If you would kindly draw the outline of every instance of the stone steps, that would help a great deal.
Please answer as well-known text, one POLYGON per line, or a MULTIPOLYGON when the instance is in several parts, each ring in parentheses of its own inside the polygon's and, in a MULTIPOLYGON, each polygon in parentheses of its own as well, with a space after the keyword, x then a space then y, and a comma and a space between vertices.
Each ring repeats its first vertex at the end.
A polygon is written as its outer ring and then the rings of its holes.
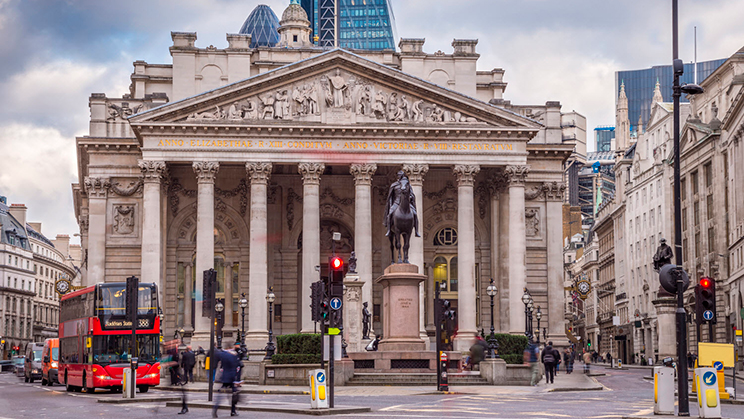
MULTIPOLYGON (((373 386, 417 386, 436 385, 436 373, 355 373, 346 385, 353 386, 360 385, 373 386)), ((449 383, 463 385, 486 385, 489 383, 485 379, 476 374, 463 374, 451 373, 449 376, 449 383)))

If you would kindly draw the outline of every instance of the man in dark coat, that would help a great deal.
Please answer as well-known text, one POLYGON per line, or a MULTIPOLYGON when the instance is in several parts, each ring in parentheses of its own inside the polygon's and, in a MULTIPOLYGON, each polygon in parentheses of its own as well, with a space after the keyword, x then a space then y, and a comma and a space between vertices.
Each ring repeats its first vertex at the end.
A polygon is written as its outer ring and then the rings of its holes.
POLYGON ((192 351, 192 347, 188 346, 186 351, 182 354, 181 358, 181 362, 184 373, 183 381, 194 383, 193 370, 196 363, 195 353, 192 351))
POLYGON ((237 355, 231 352, 222 350, 215 350, 215 361, 221 365, 221 376, 219 381, 223 384, 218 396, 215 400, 212 411, 212 417, 216 418, 219 405, 222 397, 219 394, 231 394, 231 416, 239 416, 236 409, 237 399, 236 394, 237 389, 236 384, 240 381, 238 370, 240 365, 240 361, 237 355))
POLYGON ((543 350, 541 356, 541 362, 544 364, 546 373, 546 383, 551 384, 554 382, 555 372, 556 365, 557 365, 560 358, 560 354, 557 350, 552 347, 552 341, 549 341, 547 346, 543 350))

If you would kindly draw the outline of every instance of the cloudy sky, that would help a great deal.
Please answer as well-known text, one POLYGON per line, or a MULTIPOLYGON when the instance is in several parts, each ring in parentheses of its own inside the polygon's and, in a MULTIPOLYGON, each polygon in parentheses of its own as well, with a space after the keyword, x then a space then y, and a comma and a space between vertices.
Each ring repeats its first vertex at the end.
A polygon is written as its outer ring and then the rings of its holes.
MULTIPOLYGON (((169 64, 170 31, 197 31, 197 46, 226 47, 225 33, 236 33, 252 9, 261 2, 270 5, 279 17, 290 0, 136 0, 118 1, 80 0, 0 0, 0 146, 0 194, 8 197, 10 203, 26 203, 29 220, 43 222, 43 233, 52 239, 57 234, 73 234, 79 231, 73 213, 70 184, 77 181, 75 137, 88 134, 88 96, 95 91, 118 97, 127 91, 133 60, 169 64)), ((549 100, 560 100, 564 111, 576 110, 587 117, 588 130, 599 125, 614 125, 614 72, 671 63, 671 0, 456 0, 392 0, 399 37, 426 37, 425 52, 450 51, 452 38, 478 38, 479 69, 504 68, 507 87, 505 98, 517 104, 541 104, 549 100)), ((698 60, 726 58, 744 45, 744 0, 680 0, 680 58, 688 62, 693 59, 693 27, 698 26, 698 60)))

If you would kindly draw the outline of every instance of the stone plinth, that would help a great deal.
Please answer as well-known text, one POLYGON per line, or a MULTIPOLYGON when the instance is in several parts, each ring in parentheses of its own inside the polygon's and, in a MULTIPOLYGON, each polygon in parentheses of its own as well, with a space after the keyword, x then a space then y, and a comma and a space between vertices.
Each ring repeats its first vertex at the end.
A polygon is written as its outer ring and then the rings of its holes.
POLYGON ((344 335, 347 345, 347 352, 359 352, 363 350, 362 341, 362 299, 364 282, 360 280, 360 276, 355 273, 348 273, 344 279, 344 284, 346 288, 344 296, 343 315, 344 335))
POLYGON ((676 331, 676 316, 677 302, 673 295, 668 297, 662 297, 652 301, 657 313, 658 331, 658 355, 660 360, 666 357, 676 357, 676 344, 677 340, 676 331))
POLYGON ((426 343, 421 339, 419 331, 419 283, 425 280, 426 276, 418 273, 418 266, 411 264, 405 264, 401 263, 388 266, 382 275, 375 281, 383 286, 383 338, 379 344, 379 351, 426 351, 426 343))

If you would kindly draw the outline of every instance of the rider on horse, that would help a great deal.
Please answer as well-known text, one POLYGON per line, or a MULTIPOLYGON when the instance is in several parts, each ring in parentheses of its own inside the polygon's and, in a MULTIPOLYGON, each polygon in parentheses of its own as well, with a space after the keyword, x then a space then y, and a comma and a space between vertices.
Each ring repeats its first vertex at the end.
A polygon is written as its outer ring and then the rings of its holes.
MULTIPOLYGON (((401 195, 404 189, 406 189, 406 184, 410 184, 405 172, 401 170, 397 174, 398 180, 390 185, 385 212, 386 215, 383 221, 383 225, 387 227, 386 237, 391 235, 392 217, 395 211, 399 206, 401 202, 401 195)), ((410 210, 413 214, 414 218, 415 237, 421 237, 419 234, 417 213, 415 196, 412 188, 408 187, 409 191, 410 210)))

